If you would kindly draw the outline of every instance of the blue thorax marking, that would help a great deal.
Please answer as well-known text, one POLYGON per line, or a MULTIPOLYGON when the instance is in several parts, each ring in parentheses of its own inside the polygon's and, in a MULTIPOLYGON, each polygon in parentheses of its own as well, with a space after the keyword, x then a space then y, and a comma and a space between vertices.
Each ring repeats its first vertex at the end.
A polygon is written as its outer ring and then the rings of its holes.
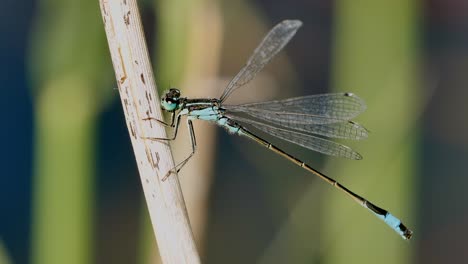
POLYGON ((194 120, 195 119, 199 119, 207 121, 211 121, 215 122, 223 116, 224 111, 219 108, 217 101, 208 99, 193 99, 189 100, 183 105, 182 109, 179 113, 179 115, 186 115, 188 119, 194 120))
POLYGON ((187 115, 189 119, 200 119, 208 121, 217 121, 222 115, 219 110, 217 106, 211 106, 213 107, 208 107, 203 109, 199 109, 190 111, 187 115))
POLYGON ((195 100, 187 102, 179 113, 179 115, 186 115, 188 119, 192 120, 197 119, 213 122, 220 126, 225 128, 229 133, 237 134, 241 129, 239 125, 224 115, 224 109, 218 106, 217 102, 213 101, 201 100, 195 100))

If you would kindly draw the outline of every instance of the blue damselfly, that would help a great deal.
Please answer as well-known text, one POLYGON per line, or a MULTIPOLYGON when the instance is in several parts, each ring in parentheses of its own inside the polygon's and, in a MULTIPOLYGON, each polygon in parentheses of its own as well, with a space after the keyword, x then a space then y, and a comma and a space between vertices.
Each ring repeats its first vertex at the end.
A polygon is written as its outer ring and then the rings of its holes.
POLYGON ((167 126, 174 128, 173 136, 168 138, 144 137, 151 140, 172 140, 176 138, 180 122, 182 116, 186 116, 192 145, 192 151, 190 155, 166 174, 163 181, 173 172, 178 172, 196 152, 196 140, 192 120, 198 119, 213 122, 226 129, 229 133, 247 137, 262 145, 315 175, 346 194, 386 223, 404 239, 411 239, 412 233, 401 221, 386 210, 375 205, 364 198, 351 191, 336 181, 282 150, 252 132, 245 127, 250 127, 287 141, 324 154, 358 160, 363 158, 360 154, 348 147, 327 139, 328 138, 355 139, 365 139, 368 135, 368 131, 362 126, 350 120, 364 111, 366 107, 364 101, 352 93, 338 93, 315 95, 265 102, 236 105, 230 105, 224 104, 225 100, 237 89, 251 81, 290 40, 302 24, 299 20, 285 20, 274 27, 261 42, 242 69, 230 82, 219 99, 215 98, 211 99, 206 98, 192 99, 181 97, 179 89, 171 88, 161 99, 161 107, 172 114, 171 124, 150 117, 145 120, 155 120, 167 126))

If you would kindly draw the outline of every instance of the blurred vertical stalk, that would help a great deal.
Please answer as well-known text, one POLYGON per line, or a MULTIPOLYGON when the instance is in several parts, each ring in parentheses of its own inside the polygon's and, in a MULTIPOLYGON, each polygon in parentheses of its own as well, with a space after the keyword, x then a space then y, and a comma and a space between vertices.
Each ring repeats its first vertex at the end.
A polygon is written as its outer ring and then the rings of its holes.
MULTIPOLYGON (((420 100, 418 94, 418 56, 417 43, 418 1, 394 0, 378 1, 366 0, 357 2, 342 0, 336 3, 336 16, 333 79, 335 90, 354 92, 367 101, 368 109, 358 120, 372 131, 368 140, 352 145, 364 155, 364 161, 333 160, 327 172, 358 193, 400 217, 410 228, 414 228, 411 210, 414 206, 414 183, 418 159, 415 150, 417 146, 417 128, 415 122, 420 113, 420 100)), ((322 256, 325 263, 409 263, 411 244, 403 240, 373 216, 358 206, 355 206, 340 195, 333 191, 327 191, 323 199, 323 230, 322 256)))
POLYGON ((51 83, 36 101, 36 149, 35 153, 36 173, 34 192, 34 218, 33 263, 87 263, 91 260, 90 251, 92 247, 91 239, 93 190, 92 178, 94 169, 94 123, 92 110, 83 108, 82 102, 90 101, 90 97, 82 92, 80 83, 69 80, 63 80, 55 83, 51 83))
POLYGON ((10 258, 8 254, 7 255, 7 251, 2 240, 0 240, 0 263, 4 264, 8 264, 12 263, 10 258))
POLYGON ((93 180, 95 165, 95 134, 96 118, 112 91, 109 87, 111 75, 98 3, 94 0, 76 1, 42 0, 39 4, 32 42, 30 57, 30 62, 34 89, 33 94, 36 119, 35 130, 35 169, 33 207, 32 263, 92 263, 94 192, 93 180))
MULTIPOLYGON (((155 65, 159 87, 164 90, 170 86, 180 88, 184 96, 191 97, 211 97, 216 95, 217 74, 222 40, 222 24, 220 11, 217 0, 180 0, 172 1, 158 0, 155 6, 158 24, 155 65)), ((192 228, 196 239, 199 252, 203 252, 203 241, 207 211, 209 188, 211 184, 215 146, 215 131, 213 126, 196 122, 195 130, 198 148, 196 154, 179 174, 182 188, 192 228)), ((178 134, 176 141, 171 143, 176 162, 185 158, 190 153, 189 136, 183 124, 178 134)), ((142 253, 143 263, 157 263, 158 258, 154 252, 148 251, 154 249, 150 244, 153 239, 148 236, 149 232, 143 230, 142 238, 146 245, 142 253)), ((148 224, 146 212, 144 218, 148 224)), ((151 226, 145 224, 145 230, 151 226)))
POLYGON ((196 6, 205 0, 176 0, 172 1, 162 0, 156 0, 154 5, 157 18, 157 42, 155 43, 157 56, 154 63, 161 66, 156 68, 157 76, 159 80, 161 92, 170 86, 176 86, 183 89, 183 87, 180 87, 185 70, 190 43, 189 34, 191 23, 192 22, 190 18, 196 6))

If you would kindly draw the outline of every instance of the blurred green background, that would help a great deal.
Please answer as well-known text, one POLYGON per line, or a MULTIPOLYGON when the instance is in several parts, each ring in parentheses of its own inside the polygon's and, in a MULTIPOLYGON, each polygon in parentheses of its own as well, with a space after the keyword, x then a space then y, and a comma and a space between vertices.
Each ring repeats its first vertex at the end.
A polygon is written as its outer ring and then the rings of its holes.
MULTIPOLYGON (((180 174, 182 188, 203 263, 468 263, 468 257, 468 196, 463 188, 468 185, 468 88, 468 1, 436 0, 416 1, 394 0, 373 1, 277 0, 235 1, 199 0, 147 0, 138 2, 160 94, 169 87, 178 87, 188 97, 218 97, 229 80, 242 67, 253 50, 270 28, 283 19, 301 19, 304 25, 282 53, 249 85, 239 90, 229 99, 231 103, 256 101, 328 92, 345 91, 356 93, 366 101, 369 109, 356 119, 371 131, 369 139, 359 142, 345 142, 365 156, 361 162, 322 156, 270 137, 271 141, 401 218, 415 233, 412 241, 404 241, 380 221, 337 191, 276 155, 242 138, 232 136, 211 124, 195 123, 198 154, 180 174)), ((159 263, 158 256, 119 99, 99 8, 98 1, 25 0, 1 2, 0 28, 2 33, 0 75, 3 93, 0 165, 0 263, 159 263)), ((177 141, 172 144, 177 162, 191 152, 188 137, 183 127, 177 141)))

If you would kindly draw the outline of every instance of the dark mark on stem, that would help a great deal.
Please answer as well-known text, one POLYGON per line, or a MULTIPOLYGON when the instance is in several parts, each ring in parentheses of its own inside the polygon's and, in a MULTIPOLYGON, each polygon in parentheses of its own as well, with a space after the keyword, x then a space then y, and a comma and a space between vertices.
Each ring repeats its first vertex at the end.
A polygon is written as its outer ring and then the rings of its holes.
MULTIPOLYGON (((152 117, 150 115, 150 113, 147 109, 146 114, 146 115, 148 118, 152 117)), ((149 119, 148 120, 151 128, 153 128, 152 125, 151 119, 149 119)))
POLYGON ((150 153, 151 161, 150 162, 152 167, 155 168, 157 168, 158 164, 155 163, 153 157, 152 153, 151 155, 150 153))
POLYGON ((128 100, 126 99, 124 99, 124 104, 126 113, 128 113, 128 100))
POLYGON ((130 128, 132 136, 136 139, 136 133, 132 124, 133 123, 129 123, 130 128))
POLYGON ((157 168, 159 169, 158 165, 159 161, 158 157, 159 157, 157 154, 156 158, 158 159, 158 163, 155 163, 152 155, 148 148, 145 149, 145 150, 148 161, 152 167, 153 168, 157 168))
POLYGON ((149 108, 149 112, 147 110, 147 115, 149 118, 150 114, 149 113, 153 113, 150 101, 152 97, 151 98, 151 93, 148 93, 146 90, 145 92, 145 96, 147 100, 149 108))
POLYGON ((149 150, 146 148, 145 149, 145 150, 148 162, 151 164, 152 164, 149 150))
POLYGON ((121 50, 121 48, 118 48, 118 51, 120 60, 123 73, 123 75, 120 79, 119 81, 121 85, 122 83, 123 85, 123 83, 127 78, 126 70, 125 66, 123 62, 124 61, 123 58, 121 50))
POLYGON ((159 165, 160 157, 158 152, 155 152, 156 160, 156 167, 159 171, 159 165))
POLYGON ((106 8, 106 5, 104 3, 100 6, 102 6, 103 13, 106 15, 108 15, 106 8))
POLYGON ((130 24, 130 12, 129 10, 125 16, 124 14, 124 21, 127 26, 130 24))
POLYGON ((140 76, 141 78, 141 82, 142 80, 143 84, 147 84, 145 82, 144 76, 142 73, 140 76))

